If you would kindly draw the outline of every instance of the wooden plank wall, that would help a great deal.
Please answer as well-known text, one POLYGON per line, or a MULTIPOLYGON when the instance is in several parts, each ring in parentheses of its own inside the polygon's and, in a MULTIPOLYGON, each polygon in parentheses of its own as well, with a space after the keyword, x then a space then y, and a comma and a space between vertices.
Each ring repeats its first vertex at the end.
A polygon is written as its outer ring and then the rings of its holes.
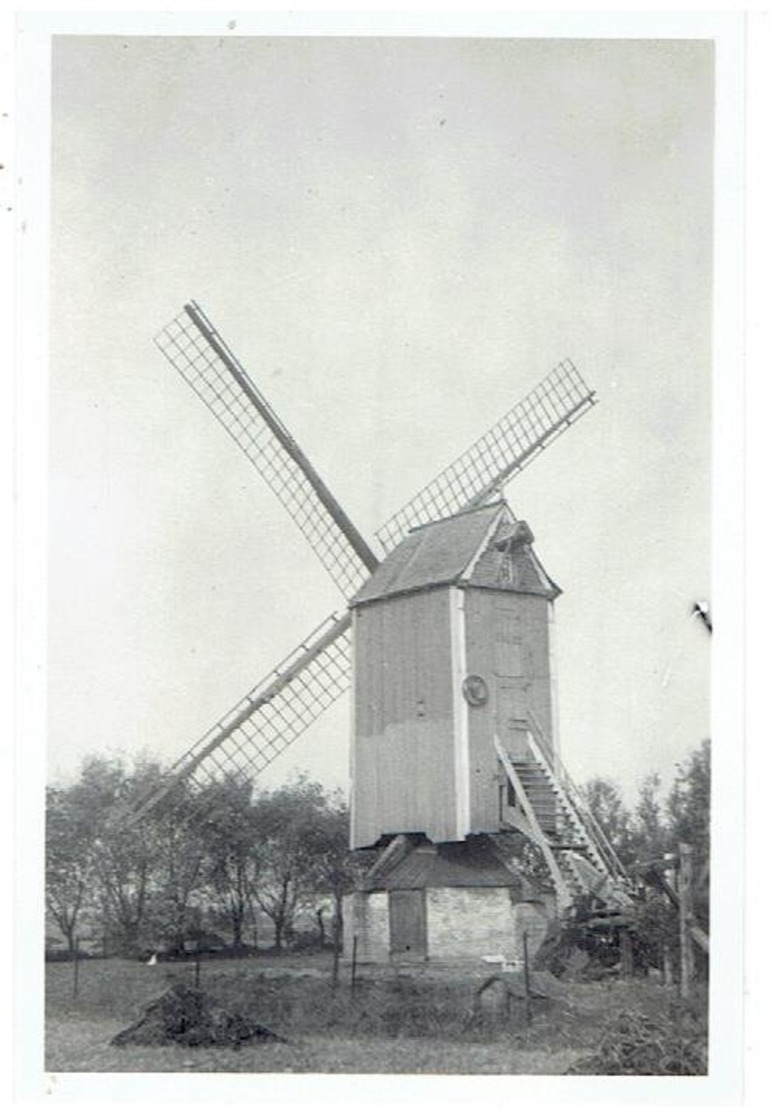
POLYGON ((394 597, 358 607, 354 615, 354 657, 352 767, 352 846, 370 846, 383 834, 422 831, 433 841, 450 841, 458 838, 456 808, 453 739, 453 691, 451 671, 450 609, 447 588, 437 588, 401 597, 394 597))
POLYGON ((469 709, 471 828, 474 832, 498 830, 500 777, 492 740, 495 729, 505 744, 515 749, 522 734, 516 720, 524 723, 528 710, 532 710, 548 738, 552 737, 553 716, 552 711, 553 689, 550 672, 550 602, 543 597, 468 588, 465 611, 467 668, 469 673, 481 675, 488 683, 489 701, 482 707, 469 709))

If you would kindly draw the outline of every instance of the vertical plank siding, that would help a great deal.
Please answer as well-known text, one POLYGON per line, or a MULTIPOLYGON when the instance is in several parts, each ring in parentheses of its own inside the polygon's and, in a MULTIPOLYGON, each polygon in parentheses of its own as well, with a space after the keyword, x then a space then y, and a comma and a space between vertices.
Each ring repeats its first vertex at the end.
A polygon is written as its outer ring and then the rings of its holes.
POLYGON ((491 832, 500 829, 503 783, 493 743, 495 731, 513 757, 525 757, 525 730, 529 713, 535 716, 547 740, 553 740, 556 723, 552 669, 552 602, 543 596, 467 586, 461 590, 463 616, 453 636, 465 644, 453 654, 452 599, 458 588, 434 587, 357 606, 354 619, 355 644, 353 733, 352 742, 352 847, 371 846, 385 835, 423 831, 433 842, 456 841, 471 833, 491 832), (484 678, 489 694, 487 703, 468 707, 460 693, 464 672, 484 678))
POLYGON ((499 827, 501 781, 492 739, 494 730, 515 756, 523 740, 523 727, 529 711, 535 715, 547 738, 552 738, 553 712, 553 688, 550 663, 551 603, 540 596, 471 588, 466 591, 467 662, 469 672, 486 678, 490 698, 484 706, 471 709, 469 719, 471 831, 494 831, 499 827))
POLYGON ((356 663, 354 679, 353 796, 352 845, 358 847, 373 845, 381 835, 422 830, 433 841, 451 841, 457 837, 454 760, 453 755, 453 690, 451 668, 450 612, 447 589, 439 588, 370 603, 357 609, 355 621, 356 663))

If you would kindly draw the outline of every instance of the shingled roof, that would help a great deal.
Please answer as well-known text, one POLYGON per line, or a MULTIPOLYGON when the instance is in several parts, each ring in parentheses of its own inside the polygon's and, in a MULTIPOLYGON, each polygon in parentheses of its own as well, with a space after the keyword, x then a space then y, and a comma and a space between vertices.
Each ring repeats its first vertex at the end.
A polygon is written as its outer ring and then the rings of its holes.
POLYGON ((531 547, 532 536, 525 522, 518 522, 505 502, 499 501, 415 528, 382 562, 352 600, 351 605, 356 606, 392 596, 463 582, 475 586, 555 597, 561 591, 546 573, 531 547))

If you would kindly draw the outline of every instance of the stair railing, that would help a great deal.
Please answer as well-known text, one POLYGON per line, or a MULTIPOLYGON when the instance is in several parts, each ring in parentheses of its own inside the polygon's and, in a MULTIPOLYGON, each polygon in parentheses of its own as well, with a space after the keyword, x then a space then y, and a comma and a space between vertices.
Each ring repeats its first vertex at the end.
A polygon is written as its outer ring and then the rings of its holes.
POLYGON ((542 829, 522 783, 507 752, 496 733, 493 734, 494 744, 499 759, 514 789, 521 807, 532 830, 532 836, 543 854, 555 885, 559 904, 563 907, 569 906, 572 898, 551 846, 542 829))
POLYGON ((552 769, 559 785, 562 789, 566 802, 580 829, 584 829, 589 839, 593 842, 597 853, 611 877, 626 881, 628 876, 624 867, 602 828, 587 805, 580 790, 571 777, 559 756, 555 753, 548 759, 541 747, 547 743, 542 729, 532 712, 528 712, 528 722, 531 729, 528 738, 534 757, 548 769, 552 769))

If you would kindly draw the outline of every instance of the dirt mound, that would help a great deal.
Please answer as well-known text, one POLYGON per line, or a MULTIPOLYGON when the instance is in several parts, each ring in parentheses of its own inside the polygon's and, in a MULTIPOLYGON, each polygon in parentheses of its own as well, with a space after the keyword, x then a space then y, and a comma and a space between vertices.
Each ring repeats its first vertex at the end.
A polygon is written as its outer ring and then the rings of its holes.
POLYGON ((143 1016, 132 1025, 118 1033, 110 1042, 115 1046, 138 1045, 161 1045, 171 1043, 188 1046, 226 1046, 237 1047, 246 1042, 267 1041, 288 1042, 264 1026, 249 1021, 240 1015, 229 1013, 199 989, 178 983, 145 1007, 143 1016))

